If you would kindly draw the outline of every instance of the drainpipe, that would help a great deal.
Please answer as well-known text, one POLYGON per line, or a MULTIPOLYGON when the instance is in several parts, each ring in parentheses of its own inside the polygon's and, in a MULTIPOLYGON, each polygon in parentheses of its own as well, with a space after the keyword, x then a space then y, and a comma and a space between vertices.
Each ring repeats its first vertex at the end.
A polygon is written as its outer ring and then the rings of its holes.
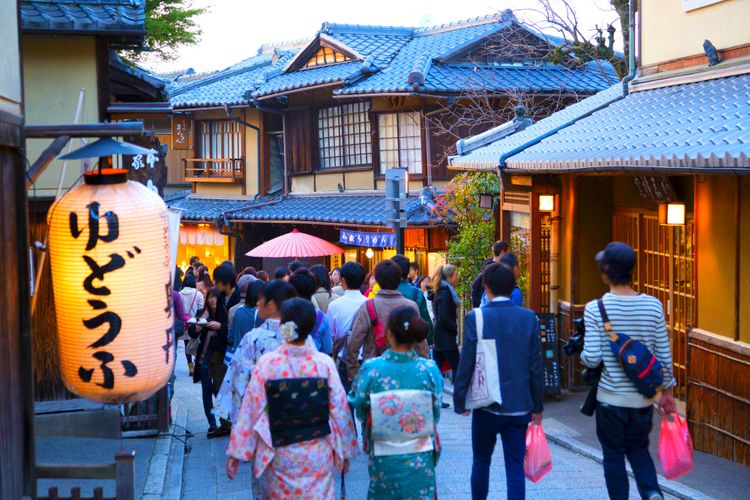
POLYGON ((240 118, 234 117, 231 115, 232 111, 230 104, 225 104, 224 108, 228 119, 251 129, 255 131, 257 136, 256 146, 257 152, 257 189, 256 196, 260 194, 261 188, 261 143, 262 137, 260 128, 250 123, 245 121, 240 118))
POLYGON ((624 95, 628 95, 628 84, 635 78, 636 74, 635 52, 636 48, 635 31, 635 0, 629 0, 628 27, 629 52, 628 55, 628 67, 629 71, 625 78, 622 80, 624 95))

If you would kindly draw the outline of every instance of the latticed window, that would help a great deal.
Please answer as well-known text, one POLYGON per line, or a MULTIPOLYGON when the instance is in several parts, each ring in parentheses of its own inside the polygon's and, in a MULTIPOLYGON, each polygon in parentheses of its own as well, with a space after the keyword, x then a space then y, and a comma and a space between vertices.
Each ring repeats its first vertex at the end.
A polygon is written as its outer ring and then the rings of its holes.
POLYGON ((323 46, 319 49, 314 56, 311 57, 307 62, 304 67, 307 68, 331 64, 348 61, 350 60, 347 56, 328 47, 323 46))
POLYGON ((369 102, 360 102, 318 109, 318 127, 320 162, 321 168, 339 168, 349 166, 363 166, 372 164, 371 140, 370 135, 371 131, 369 117, 369 102))
POLYGON ((199 157, 209 159, 238 159, 242 158, 242 132, 241 125, 235 121, 206 121, 200 122, 200 146, 199 157))
POLYGON ((420 113, 416 111, 411 112, 385 113, 379 115, 380 173, 384 174, 387 168, 407 168, 410 174, 422 175, 423 169, 420 113))

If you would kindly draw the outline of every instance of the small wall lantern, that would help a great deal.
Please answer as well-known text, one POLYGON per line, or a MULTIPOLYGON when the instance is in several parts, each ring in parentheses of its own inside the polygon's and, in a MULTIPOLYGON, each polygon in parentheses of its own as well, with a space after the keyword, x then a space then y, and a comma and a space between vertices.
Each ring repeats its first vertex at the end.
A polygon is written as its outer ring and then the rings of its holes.
POLYGON ((659 204, 659 223, 663 225, 674 226, 680 226, 685 224, 686 214, 686 207, 685 203, 677 202, 671 202, 667 203, 659 204))
POLYGON ((372 259, 374 256, 374 252, 372 248, 368 248, 365 253, 365 254, 368 259, 372 259))
POLYGON ((492 209, 494 204, 494 195, 487 193, 483 193, 479 195, 479 208, 484 209, 492 209))
POLYGON ((550 194, 540 194, 539 197, 539 212, 553 212, 555 209, 555 196, 550 194))

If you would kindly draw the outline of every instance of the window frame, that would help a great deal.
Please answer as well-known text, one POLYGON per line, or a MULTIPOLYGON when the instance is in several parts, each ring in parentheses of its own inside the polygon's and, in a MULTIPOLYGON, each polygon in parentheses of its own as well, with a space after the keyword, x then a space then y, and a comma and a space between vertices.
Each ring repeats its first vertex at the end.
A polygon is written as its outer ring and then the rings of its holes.
POLYGON ((425 141, 425 130, 423 116, 420 110, 416 109, 403 109, 405 110, 378 112, 374 121, 377 128, 377 134, 376 139, 378 156, 377 160, 377 164, 372 167, 377 169, 376 177, 381 178, 385 177, 385 170, 402 166, 401 160, 402 150, 401 141, 408 138, 419 138, 419 156, 421 167, 420 172, 412 172, 407 164, 410 180, 422 179, 425 175, 426 164, 425 141), (382 141, 384 140, 380 125, 380 120, 382 115, 396 115, 396 136, 398 161, 399 165, 384 167, 383 163, 384 159, 383 150, 381 146, 382 141), (407 114, 416 114, 418 118, 419 135, 406 137, 402 138, 401 129, 401 125, 397 115, 404 115, 407 114))
POLYGON ((372 136, 371 104, 369 100, 363 100, 315 108, 315 121, 316 139, 315 143, 317 163, 317 171, 333 172, 343 170, 365 170, 374 168, 374 159, 375 155, 372 136), (323 140, 332 140, 337 141, 335 145, 324 147, 323 140), (334 123, 324 127, 322 123, 323 118, 333 121, 334 123), (352 117, 359 115, 358 119, 347 122, 346 116, 352 117), (334 134, 323 136, 323 131, 336 131, 334 134), (327 116, 322 118, 321 113, 331 113, 327 116), (357 107, 354 111, 345 111, 352 107, 357 107), (329 150, 335 152, 339 154, 326 154, 329 150), (351 128, 355 129, 354 133, 346 131, 351 128))

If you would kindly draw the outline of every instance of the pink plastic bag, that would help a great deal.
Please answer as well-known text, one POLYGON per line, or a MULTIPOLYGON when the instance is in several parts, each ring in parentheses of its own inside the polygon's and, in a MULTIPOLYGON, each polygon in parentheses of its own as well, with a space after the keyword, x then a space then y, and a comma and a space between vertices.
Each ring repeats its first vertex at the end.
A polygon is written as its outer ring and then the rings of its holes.
POLYGON ((664 416, 661 423, 658 452, 658 456, 664 476, 668 479, 675 479, 684 475, 693 470, 694 462, 693 444, 689 432, 687 423, 676 413, 664 416))
POLYGON ((550 451, 542 425, 538 425, 531 423, 528 428, 526 435, 526 453, 524 459, 524 472, 526 477, 530 480, 535 483, 541 480, 552 468, 552 464, 550 451))

